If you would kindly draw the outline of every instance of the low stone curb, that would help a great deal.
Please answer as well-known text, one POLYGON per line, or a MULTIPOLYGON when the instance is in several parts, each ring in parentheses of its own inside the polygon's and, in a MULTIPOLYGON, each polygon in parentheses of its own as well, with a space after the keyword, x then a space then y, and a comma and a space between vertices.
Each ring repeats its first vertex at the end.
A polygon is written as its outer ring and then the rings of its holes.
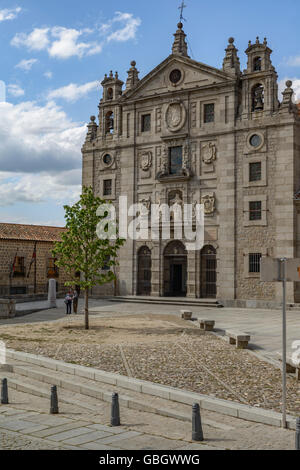
MULTIPOLYGON (((54 371, 66 373, 75 376, 88 379, 145 394, 188 405, 191 405, 196 402, 200 404, 201 409, 211 411, 230 416, 254 422, 280 427, 282 426, 282 417, 280 413, 271 410, 259 409, 255 407, 212 397, 182 390, 120 375, 83 366, 71 364, 41 356, 11 350, 7 350, 6 355, 7 359, 13 359, 20 361, 37 365, 54 371)), ((165 416, 177 418, 181 415, 165 410, 159 410, 144 403, 138 403, 130 398, 122 396, 123 405, 136 409, 140 405, 144 406, 140 411, 156 412, 165 416)), ((111 394, 99 391, 99 389, 94 387, 81 385, 73 384, 73 392, 81 393, 80 390, 86 388, 89 393, 94 393, 93 397, 101 399, 105 401, 111 400, 111 394)), ((287 416, 287 427, 292 430, 296 430, 296 418, 292 416, 287 416)))

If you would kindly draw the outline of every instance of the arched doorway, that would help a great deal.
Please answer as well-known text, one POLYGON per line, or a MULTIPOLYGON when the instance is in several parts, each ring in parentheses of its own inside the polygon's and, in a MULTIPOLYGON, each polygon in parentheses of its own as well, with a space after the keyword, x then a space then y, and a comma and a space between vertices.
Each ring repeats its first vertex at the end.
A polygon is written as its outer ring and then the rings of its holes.
POLYGON ((164 296, 170 296, 185 297, 187 290, 186 286, 187 282, 187 253, 185 248, 182 242, 178 241, 171 241, 167 246, 164 251, 164 296))
POLYGON ((203 247, 201 251, 201 276, 200 280, 201 284, 200 283, 201 289, 201 298, 216 298, 216 287, 217 275, 216 271, 217 267, 216 251, 214 247, 209 245, 203 247))
POLYGON ((138 279, 137 294, 146 296, 151 294, 151 280, 152 274, 151 269, 152 265, 151 254, 151 250, 147 246, 143 246, 138 252, 138 279))

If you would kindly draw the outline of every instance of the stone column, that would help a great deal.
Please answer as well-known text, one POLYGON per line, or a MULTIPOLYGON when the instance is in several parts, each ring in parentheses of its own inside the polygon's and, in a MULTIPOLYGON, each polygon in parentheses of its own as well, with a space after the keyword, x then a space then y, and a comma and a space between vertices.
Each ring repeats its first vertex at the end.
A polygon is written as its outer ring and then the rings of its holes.
POLYGON ((196 298, 196 251, 187 251, 187 297, 190 298, 196 298))
POLYGON ((56 280, 54 279, 50 279, 49 282, 48 294, 48 298, 49 308, 57 308, 56 297, 56 280))

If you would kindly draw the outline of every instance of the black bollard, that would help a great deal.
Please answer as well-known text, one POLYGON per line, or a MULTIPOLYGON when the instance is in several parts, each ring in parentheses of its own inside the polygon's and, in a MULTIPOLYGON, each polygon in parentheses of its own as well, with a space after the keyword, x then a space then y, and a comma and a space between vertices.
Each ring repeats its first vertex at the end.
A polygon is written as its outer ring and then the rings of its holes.
POLYGON ((198 403, 194 403, 192 409, 192 440, 195 441, 202 441, 204 440, 202 426, 200 412, 200 407, 198 403))
POLYGON ((300 450, 300 418, 297 418, 296 423, 296 450, 300 450))
POLYGON ((1 404, 7 405, 8 403, 9 405, 8 394, 8 387, 7 380, 8 379, 4 378, 1 383, 1 404))
POLYGON ((51 397, 50 410, 50 414, 57 414, 59 413, 58 402, 57 390, 57 386, 52 386, 51 389, 51 397))
POLYGON ((111 418, 111 426, 120 426, 120 417, 119 402, 119 398, 117 393, 114 393, 112 396, 111 418))

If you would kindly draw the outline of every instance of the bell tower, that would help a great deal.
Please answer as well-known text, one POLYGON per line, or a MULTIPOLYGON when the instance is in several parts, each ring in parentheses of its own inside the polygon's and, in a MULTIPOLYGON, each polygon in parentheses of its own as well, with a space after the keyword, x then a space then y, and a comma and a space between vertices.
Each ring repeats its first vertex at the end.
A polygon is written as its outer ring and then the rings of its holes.
POLYGON ((271 61, 272 50, 268 47, 266 37, 261 44, 258 37, 253 45, 250 40, 246 52, 248 57, 247 68, 243 74, 242 81, 243 79, 242 115, 243 119, 254 119, 262 115, 269 115, 278 110, 279 105, 278 98, 278 86, 277 82, 278 76, 274 67, 271 61))
POLYGON ((119 135, 121 131, 121 127, 120 122, 121 122, 120 107, 118 104, 118 100, 122 94, 122 89, 124 82, 120 81, 118 75, 117 71, 114 76, 112 70, 109 75, 110 76, 105 75, 104 79, 101 83, 103 90, 103 96, 99 106, 99 122, 101 126, 100 131, 103 139, 108 138, 112 139, 115 135, 119 135))

